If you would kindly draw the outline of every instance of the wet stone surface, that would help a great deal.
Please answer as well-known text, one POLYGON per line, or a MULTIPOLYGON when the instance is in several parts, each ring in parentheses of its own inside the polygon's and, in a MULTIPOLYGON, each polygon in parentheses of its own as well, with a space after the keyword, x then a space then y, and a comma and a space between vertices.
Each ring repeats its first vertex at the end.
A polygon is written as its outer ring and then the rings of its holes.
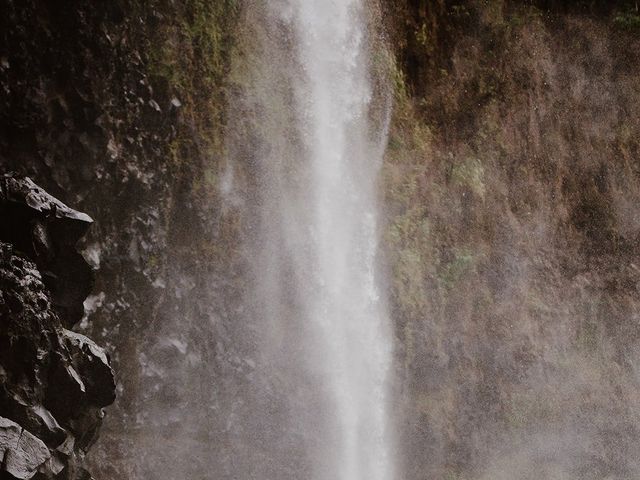
POLYGON ((69 208, 45 192, 28 179, 5 176, 0 178, 0 282, 0 458, 0 478, 35 479, 78 479, 91 477, 80 466, 85 453, 95 440, 104 415, 103 408, 115 400, 114 378, 108 357, 102 349, 86 337, 66 329, 74 324, 82 310, 82 302, 90 290, 92 271, 75 249, 75 243, 90 225, 91 219, 86 215, 69 208))

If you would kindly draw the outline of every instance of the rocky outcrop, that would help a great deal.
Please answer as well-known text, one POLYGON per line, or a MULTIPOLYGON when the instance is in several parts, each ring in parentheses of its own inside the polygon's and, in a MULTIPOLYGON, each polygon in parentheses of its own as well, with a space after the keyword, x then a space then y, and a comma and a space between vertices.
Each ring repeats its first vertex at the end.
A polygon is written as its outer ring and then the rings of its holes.
POLYGON ((91 478, 80 466, 83 456, 95 440, 104 414, 102 409, 115 400, 115 383, 109 360, 104 351, 89 339, 69 330, 82 317, 83 303, 92 286, 92 271, 75 248, 75 244, 93 221, 88 215, 75 211, 48 194, 29 179, 5 175, 0 178, 0 460, 0 478, 73 480, 91 478))
POLYGON ((230 338, 230 332, 242 323, 222 321, 237 308, 238 291, 245 284, 231 279, 240 272, 235 231, 239 226, 234 209, 221 210, 217 183, 223 172, 226 83, 234 26, 240 10, 240 2, 191 0, 181 2, 121 0, 100 3, 72 0, 61 7, 35 0, 0 0, 0 64, 0 170, 23 173, 67 204, 91 214, 96 223, 79 242, 79 248, 93 267, 100 267, 92 295, 86 301, 88 317, 76 328, 113 352, 110 360, 118 374, 118 402, 111 407, 88 459, 91 471, 99 478, 199 478, 215 469, 212 459, 228 455, 214 447, 228 420, 225 414, 212 415, 210 405, 224 403, 219 397, 228 390, 228 406, 238 402, 235 389, 223 389, 217 378, 232 378, 236 364, 228 360, 243 356, 236 351, 244 337, 230 338), (166 455, 186 444, 190 455, 166 455), (171 444, 158 448, 158 438, 171 439, 171 444), (211 364, 219 356, 223 371, 211 364), (199 379, 195 389, 188 380, 199 379), (217 351, 223 337, 225 349, 217 351))

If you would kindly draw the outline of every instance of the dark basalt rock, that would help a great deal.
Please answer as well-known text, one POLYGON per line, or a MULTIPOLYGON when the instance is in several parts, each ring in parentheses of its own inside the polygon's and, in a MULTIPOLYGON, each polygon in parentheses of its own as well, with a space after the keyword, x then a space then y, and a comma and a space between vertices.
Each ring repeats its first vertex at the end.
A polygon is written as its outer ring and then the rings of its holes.
POLYGON ((85 336, 65 329, 62 329, 62 337, 64 344, 71 353, 71 358, 75 369, 79 374, 85 386, 85 392, 89 400, 94 404, 100 406, 106 406, 111 404, 115 399, 115 386, 113 374, 109 361, 103 349, 96 345, 92 340, 85 336))
POLYGON ((0 460, 0 478, 77 480, 91 477, 81 466, 83 456, 95 440, 104 414, 102 409, 116 399, 114 378, 108 357, 102 349, 86 337, 66 329, 81 317, 83 310, 82 302, 90 291, 92 271, 81 255, 75 250, 75 244, 92 222, 89 216, 71 209, 39 188, 28 178, 5 176, 0 178, 0 460))
POLYGON ((5 175, 0 178, 0 239, 8 242, 35 262, 42 273, 44 282, 52 295, 53 305, 65 326, 71 327, 81 319, 83 314, 82 302, 90 294, 93 284, 93 275, 90 267, 75 249, 75 244, 86 232, 93 221, 88 215, 72 209, 47 193, 28 178, 5 175))

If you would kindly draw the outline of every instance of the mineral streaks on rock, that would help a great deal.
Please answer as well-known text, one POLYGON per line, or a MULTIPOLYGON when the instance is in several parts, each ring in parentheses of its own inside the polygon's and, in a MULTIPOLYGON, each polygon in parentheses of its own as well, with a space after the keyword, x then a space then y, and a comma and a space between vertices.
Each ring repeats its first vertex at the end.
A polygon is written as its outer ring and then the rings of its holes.
POLYGON ((95 440, 104 414, 101 409, 115 400, 115 382, 109 360, 104 351, 88 338, 64 328, 72 326, 82 311, 82 302, 90 291, 92 271, 74 246, 92 222, 89 216, 71 209, 39 188, 30 179, 4 176, 0 182, 0 478, 77 480, 91 478, 81 467, 82 457, 95 440))

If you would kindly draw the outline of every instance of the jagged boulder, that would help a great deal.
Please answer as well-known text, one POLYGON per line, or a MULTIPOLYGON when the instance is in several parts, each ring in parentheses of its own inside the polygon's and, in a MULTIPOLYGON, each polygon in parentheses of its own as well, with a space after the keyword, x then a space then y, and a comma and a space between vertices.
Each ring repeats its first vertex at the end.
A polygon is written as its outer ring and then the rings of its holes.
POLYGON ((103 408, 115 400, 114 376, 106 352, 89 339, 66 328, 76 322, 91 283, 92 272, 74 245, 92 222, 88 216, 70 209, 38 187, 28 178, 0 177, 0 460, 0 478, 77 480, 91 477, 81 466, 83 456, 95 440, 104 415, 103 408))
POLYGON ((87 337, 78 333, 63 328, 62 333, 62 337, 64 344, 71 353, 72 362, 76 370, 80 375, 83 380, 85 387, 85 392, 91 402, 96 405, 101 406, 106 406, 111 404, 115 399, 115 386, 113 372, 110 365, 109 360, 104 350, 87 337))
POLYGON ((0 455, 2 459, 2 471, 8 473, 17 479, 24 480, 33 478, 36 474, 39 468, 44 465, 51 456, 49 450, 43 442, 16 423, 0 416, 0 455))
POLYGON ((42 273, 44 282, 51 294, 54 307, 65 326, 71 327, 81 319, 84 313, 82 303, 89 294, 93 285, 93 274, 91 268, 75 248, 75 244, 86 232, 93 221, 88 215, 72 209, 47 193, 28 178, 5 175, 0 178, 0 239, 8 242, 35 262, 42 273))

